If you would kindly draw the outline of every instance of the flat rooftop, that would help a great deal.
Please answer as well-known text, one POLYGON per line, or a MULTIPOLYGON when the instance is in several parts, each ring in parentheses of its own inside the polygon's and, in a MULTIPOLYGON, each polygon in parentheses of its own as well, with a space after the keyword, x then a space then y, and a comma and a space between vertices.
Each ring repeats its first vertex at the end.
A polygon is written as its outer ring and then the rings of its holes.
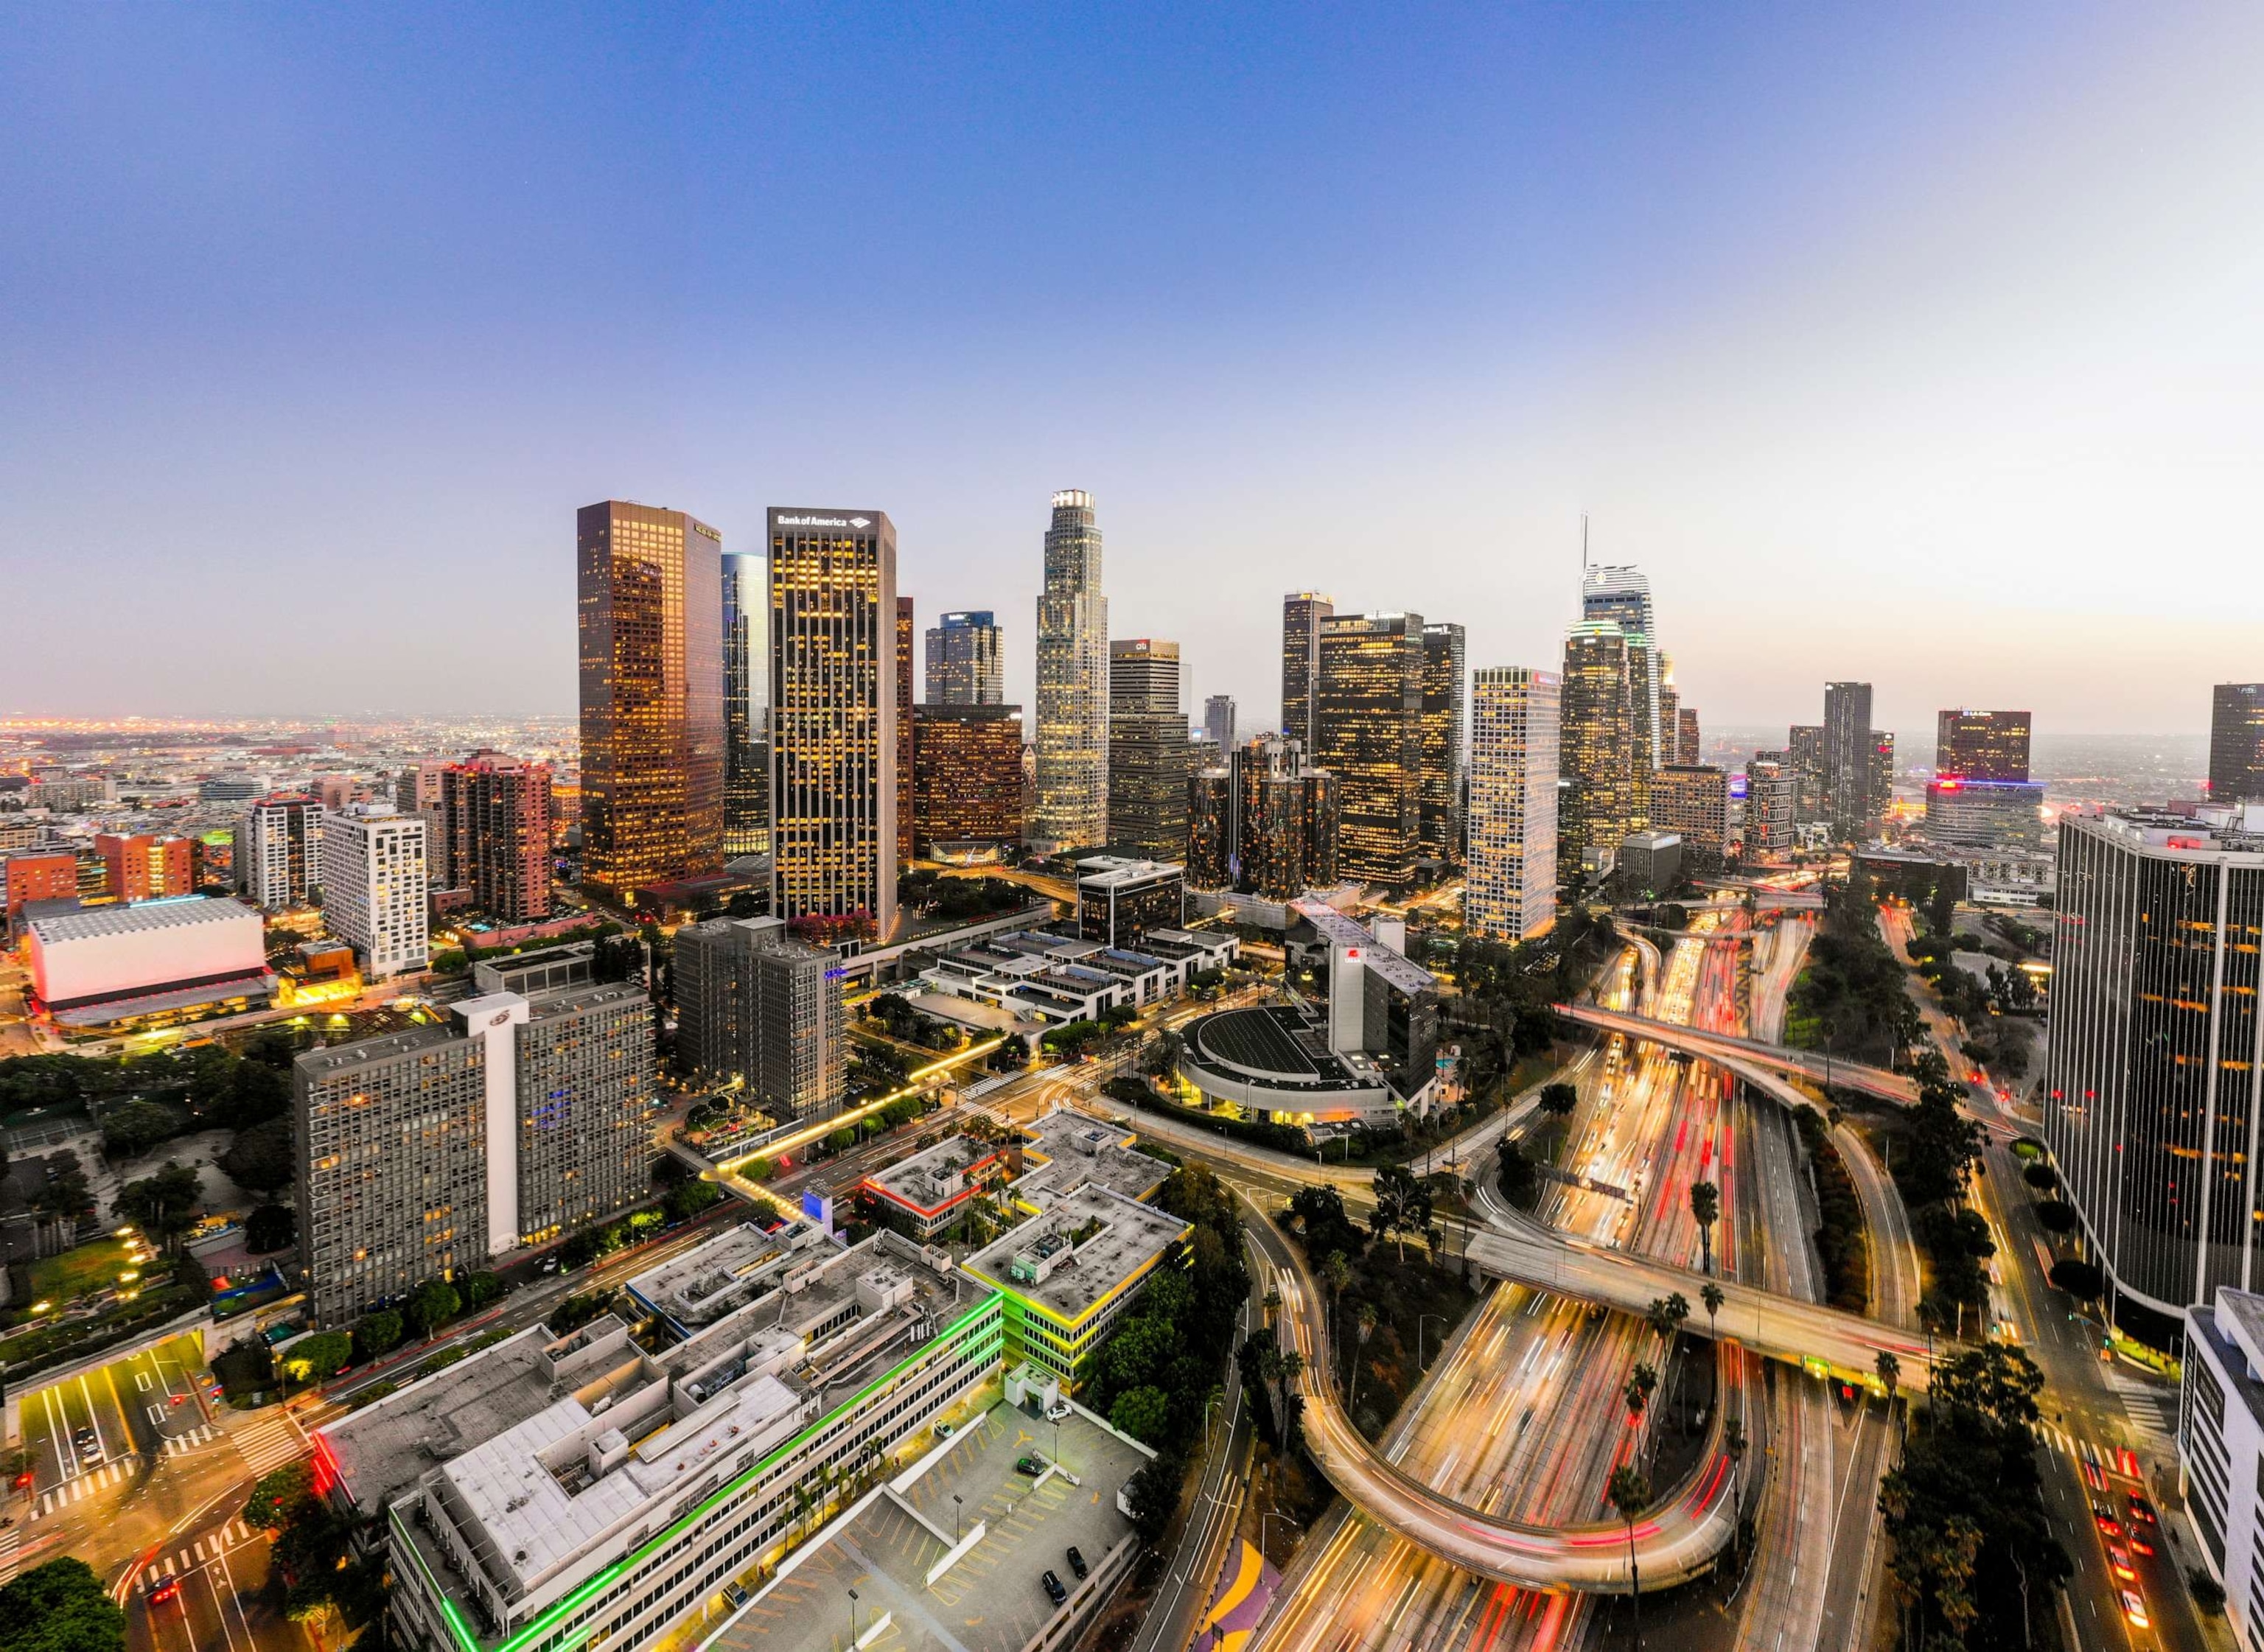
POLYGON ((1201 1057, 1216 1060, 1231 1068, 1255 1076, 1274 1076, 1293 1080, 1317 1080, 1322 1075, 1321 1066, 1302 1045, 1297 1035, 1304 1025, 1293 1011, 1261 1007, 1226 1011, 1195 1021, 1187 1030, 1187 1039, 1201 1057))
POLYGON ((1079 1112, 1060 1107, 1034 1121, 1028 1131, 1035 1139, 1025 1154, 1035 1163, 1012 1187, 1013 1197, 1031 1208, 1042 1210, 1086 1182, 1126 1199, 1143 1201, 1167 1179, 1171 1165, 1134 1148, 1134 1136, 1122 1128, 1079 1112))
POLYGON ((134 903, 92 907, 33 919, 27 926, 29 933, 44 946, 190 927, 207 924, 249 919, 258 922, 258 913, 233 899, 185 895, 134 903))
POLYGON ((346 1044, 321 1047, 301 1054, 294 1059, 297 1069, 317 1079, 355 1067, 462 1040, 461 1032, 451 1023, 439 1023, 404 1030, 346 1044))
POLYGON ((897 1201, 927 1214, 934 1214, 978 1185, 974 1170, 1004 1159, 1005 1145, 979 1141, 969 1136, 955 1134, 866 1178, 868 1184, 897 1201))
POLYGON ((806 1223, 793 1222, 773 1233, 749 1221, 714 1237, 700 1246, 630 1279, 625 1288, 640 1305, 673 1322, 686 1332, 714 1322, 777 1287, 797 1253, 824 1243, 824 1235, 806 1223))
POLYGON ((1191 1229, 1187 1221, 1087 1181, 1055 1199, 1048 1209, 965 1259, 961 1265, 969 1274, 1038 1307, 1060 1322, 1073 1325, 1139 1274, 1191 1229))

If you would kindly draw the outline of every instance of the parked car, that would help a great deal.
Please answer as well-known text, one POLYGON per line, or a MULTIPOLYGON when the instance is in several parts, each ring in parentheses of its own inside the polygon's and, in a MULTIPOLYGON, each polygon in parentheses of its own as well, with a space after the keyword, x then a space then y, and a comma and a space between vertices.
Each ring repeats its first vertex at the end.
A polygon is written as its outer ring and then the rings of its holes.
POLYGON ((1048 1421, 1056 1423, 1065 1420, 1071 1415, 1072 1408, 1066 1401, 1057 1401, 1046 1407, 1044 1414, 1048 1421))
POLYGON ((1057 1608, 1066 1603, 1068 1592, 1065 1587, 1054 1571, 1048 1569, 1042 1575, 1041 1582, 1052 1604, 1057 1608))
POLYGON ((729 1604, 736 1610, 747 1605, 748 1597, 744 1590, 735 1582, 725 1583, 722 1592, 729 1604))
POLYGON ((1044 1474, 1046 1465, 1042 1459, 1034 1455, 1026 1455, 1017 1460, 1014 1466, 1016 1472, 1034 1478, 1044 1474))
POLYGON ((1066 1559, 1074 1576, 1082 1582, 1088 1575, 1088 1566, 1078 1547, 1072 1545, 1066 1549, 1066 1559))

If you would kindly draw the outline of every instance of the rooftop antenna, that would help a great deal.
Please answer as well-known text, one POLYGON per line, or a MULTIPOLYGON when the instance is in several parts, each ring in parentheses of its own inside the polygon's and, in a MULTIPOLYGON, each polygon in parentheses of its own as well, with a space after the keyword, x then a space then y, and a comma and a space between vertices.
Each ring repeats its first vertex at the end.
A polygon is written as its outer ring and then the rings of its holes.
POLYGON ((1584 576, 1589 565, 1589 520, 1587 513, 1582 512, 1582 562, 1584 576))

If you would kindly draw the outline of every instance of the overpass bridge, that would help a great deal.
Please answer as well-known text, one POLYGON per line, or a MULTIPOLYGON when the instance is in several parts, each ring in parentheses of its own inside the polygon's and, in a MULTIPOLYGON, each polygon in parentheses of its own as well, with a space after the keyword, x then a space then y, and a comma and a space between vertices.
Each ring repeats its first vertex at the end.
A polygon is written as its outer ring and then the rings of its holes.
POLYGON ((1680 1024, 1583 1004, 1560 1004, 1551 1006, 1556 1013, 1577 1024, 1641 1039, 1709 1059, 1742 1061, 1779 1072, 1857 1090, 1902 1105, 1915 1104, 1919 1087, 1912 1078, 1863 1064, 1738 1036, 1709 1032, 1680 1024))

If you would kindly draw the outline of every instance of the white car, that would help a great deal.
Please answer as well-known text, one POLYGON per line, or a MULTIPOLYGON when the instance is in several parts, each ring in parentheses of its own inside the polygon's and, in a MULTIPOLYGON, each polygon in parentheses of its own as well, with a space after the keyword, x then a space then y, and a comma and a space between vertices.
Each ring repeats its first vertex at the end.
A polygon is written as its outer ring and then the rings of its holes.
POLYGON ((1072 1407, 1066 1401, 1057 1401, 1045 1407, 1045 1416, 1048 1421, 1057 1424, 1068 1418, 1072 1413, 1072 1407))

